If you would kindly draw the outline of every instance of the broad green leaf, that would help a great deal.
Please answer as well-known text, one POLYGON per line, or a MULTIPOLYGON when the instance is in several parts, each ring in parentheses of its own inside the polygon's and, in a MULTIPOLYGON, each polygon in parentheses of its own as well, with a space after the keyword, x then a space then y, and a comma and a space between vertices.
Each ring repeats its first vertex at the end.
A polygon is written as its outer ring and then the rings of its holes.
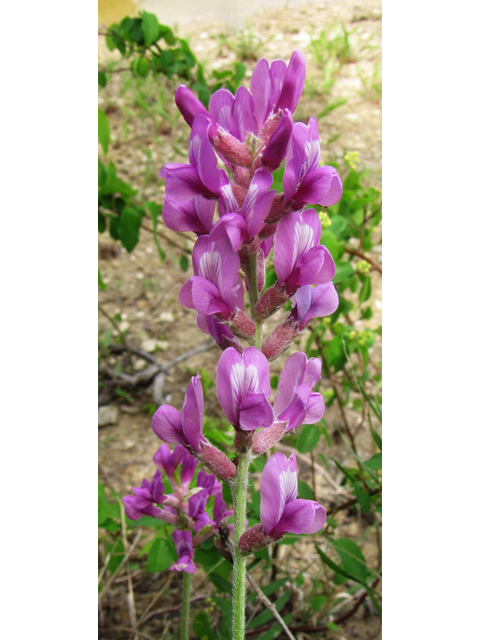
POLYGON ((161 32, 161 28, 156 15, 151 13, 143 12, 142 17, 142 30, 144 38, 145 45, 149 46, 158 40, 161 32))
POLYGON ((314 612, 319 612, 327 603, 327 599, 326 597, 322 595, 317 595, 319 596, 314 596, 310 598, 310 603, 312 608, 314 612))
POLYGON ((104 112, 98 107, 98 135, 99 141, 103 150, 104 154, 107 154, 110 137, 110 129, 109 125, 108 118, 104 112))
POLYGON ((374 455, 369 459, 367 461, 363 463, 366 468, 373 470, 381 470, 382 468, 382 454, 381 452, 374 455))
POLYGON ((365 583, 367 579, 367 568, 365 558, 359 546, 353 541, 347 538, 339 538, 331 542, 333 546, 340 556, 346 572, 353 576, 359 581, 365 583))
POLYGON ((169 568, 176 560, 175 556, 168 544, 166 539, 156 539, 149 550, 146 568, 149 573, 159 573, 169 568))
POLYGON ((351 277, 355 274, 355 270, 350 262, 340 262, 336 264, 336 271, 335 275, 333 279, 333 283, 336 284, 341 282, 346 279, 351 277))
POLYGON ((106 86, 107 82, 107 78, 105 73, 100 71, 98 71, 98 84, 103 88, 106 86))
POLYGON ((307 453, 314 449, 318 442, 320 438, 321 433, 319 428, 315 425, 305 425, 301 431, 298 443, 298 451, 301 453, 307 453))
POLYGON ((107 564, 107 568, 110 573, 114 573, 122 562, 125 554, 125 550, 123 542, 121 539, 117 539, 113 545, 106 547, 107 554, 110 553, 110 559, 107 564))
POLYGON ((298 486, 298 497, 302 499, 311 500, 315 499, 314 498, 314 494, 312 489, 309 484, 303 481, 299 481, 298 486))
POLYGON ((188 270, 189 266, 189 261, 186 255, 184 254, 183 253, 179 260, 179 265, 182 271, 185 272, 188 270))
POLYGON ((230 582, 221 576, 214 572, 213 572, 208 575, 210 580, 220 593, 226 593, 232 595, 232 586, 230 582))
MULTIPOLYGON (((258 615, 248 624, 248 628, 251 629, 261 626, 273 618, 273 614, 267 609, 258 615)), ((280 597, 275 603, 275 607, 278 612, 281 612, 283 608, 287 603, 292 595, 291 592, 287 592, 280 597)))
POLYGON ((337 240, 335 236, 332 232, 328 230, 323 231, 321 237, 321 243, 327 247, 331 254, 336 263, 342 256, 344 251, 343 247, 337 240))
POLYGON ((150 66, 148 58, 144 57, 141 57, 137 64, 136 68, 136 72, 143 78, 147 77, 150 66))
POLYGON ((218 640, 218 635, 212 627, 212 622, 209 617, 205 611, 200 611, 195 617, 193 621, 193 630, 196 635, 202 640, 218 640))
POLYGON ((128 252, 131 252, 138 242, 139 238, 140 228, 142 220, 142 214, 132 207, 128 207, 122 212, 119 227, 119 236, 122 244, 128 252))
POLYGON ((100 270, 99 268, 98 271, 98 287, 99 285, 100 289, 105 290, 107 289, 107 285, 104 282, 101 275, 100 270))
POLYGON ((371 279, 370 276, 365 276, 365 279, 362 285, 359 295, 359 302, 362 303, 369 299, 371 295, 372 291, 371 279))
POLYGON ((333 367, 335 371, 339 371, 343 368, 347 361, 343 341, 341 336, 335 336, 331 341, 327 343, 325 348, 325 352, 327 363, 329 368, 333 367))

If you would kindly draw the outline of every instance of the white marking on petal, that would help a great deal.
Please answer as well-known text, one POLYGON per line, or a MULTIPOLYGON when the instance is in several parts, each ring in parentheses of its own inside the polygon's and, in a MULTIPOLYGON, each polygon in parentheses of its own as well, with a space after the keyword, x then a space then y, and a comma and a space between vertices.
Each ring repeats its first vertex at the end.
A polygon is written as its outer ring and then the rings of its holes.
POLYGON ((218 286, 221 281, 221 257, 219 252, 215 251, 212 246, 208 251, 202 254, 199 261, 199 276, 204 278, 209 281, 218 286))
POLYGON ((303 222, 300 222, 295 225, 295 234, 294 245, 296 249, 295 263, 298 258, 309 250, 313 247, 313 230, 310 225, 303 222))
POLYGON ((251 220, 253 213, 253 209, 257 198, 258 186, 252 183, 249 188, 244 202, 241 211, 242 214, 247 223, 251 220))
POLYGON ((297 477, 296 473, 291 471, 287 469, 287 470, 280 472, 280 485, 282 493, 284 493, 285 497, 285 504, 286 504, 296 499, 298 487, 297 482, 297 477))

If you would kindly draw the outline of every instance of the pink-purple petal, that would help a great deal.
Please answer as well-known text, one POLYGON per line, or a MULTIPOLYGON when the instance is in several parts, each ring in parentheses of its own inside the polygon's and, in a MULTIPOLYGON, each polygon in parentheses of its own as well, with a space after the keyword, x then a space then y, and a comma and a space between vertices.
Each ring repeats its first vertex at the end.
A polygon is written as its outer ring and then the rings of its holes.
POLYGON ((241 402, 239 406, 239 425, 242 430, 254 430, 258 428, 262 428, 269 427, 273 422, 273 410, 268 400, 263 393, 249 393, 241 402))
POLYGON ((156 435, 162 440, 166 442, 185 445, 189 445, 183 434, 181 423, 181 414, 177 409, 169 405, 162 405, 155 413, 152 418, 152 428, 156 435))

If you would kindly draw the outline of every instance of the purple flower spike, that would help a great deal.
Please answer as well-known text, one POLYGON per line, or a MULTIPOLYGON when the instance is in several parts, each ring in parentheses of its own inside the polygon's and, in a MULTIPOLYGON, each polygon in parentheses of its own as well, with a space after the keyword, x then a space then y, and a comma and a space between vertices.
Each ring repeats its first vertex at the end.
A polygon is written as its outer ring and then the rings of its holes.
POLYGON ((293 294, 300 286, 307 285, 326 283, 332 280, 335 274, 335 267, 333 259, 325 246, 319 246, 321 231, 321 224, 317 212, 313 209, 308 209, 302 213, 294 212, 290 213, 279 222, 275 239, 274 252, 274 262, 279 286, 285 285, 287 294, 293 294))
POLYGON ((335 312, 338 307, 339 299, 335 287, 332 282, 324 284, 320 284, 315 287, 306 286, 300 287, 292 298, 292 318, 298 323, 299 331, 303 331, 310 321, 314 318, 327 316, 335 312))
POLYGON ((322 418, 325 408, 324 400, 321 394, 312 392, 313 387, 319 382, 321 375, 321 361, 316 358, 307 359, 306 353, 298 352, 291 355, 287 360, 281 373, 277 390, 274 399, 274 411, 277 421, 288 421, 285 432, 290 431, 302 424, 312 424, 317 422, 322 418))
POLYGON ((190 573, 195 573, 196 568, 193 562, 194 550, 193 551, 192 535, 190 531, 185 531, 175 530, 172 535, 178 557, 178 561, 171 566, 169 570, 183 571, 190 573))
POLYGON ((175 96, 175 100, 177 107, 181 113, 188 125, 192 127, 195 116, 201 114, 210 119, 210 116, 207 110, 196 96, 184 85, 180 85, 177 90, 175 96))
POLYGON ((217 393, 220 404, 228 419, 235 428, 246 431, 251 431, 261 427, 269 427, 273 421, 273 411, 268 399, 271 392, 268 363, 264 355, 256 347, 248 347, 241 355, 233 348, 226 349, 220 358, 217 369, 217 393))
POLYGON ((303 55, 299 50, 294 50, 288 68, 284 60, 274 60, 270 66, 266 59, 260 60, 253 71, 250 87, 254 102, 255 108, 254 114, 259 127, 262 127, 272 113, 287 108, 293 115, 303 90, 306 72, 306 64, 303 55))
POLYGON ((200 471, 197 477, 197 486, 207 490, 208 497, 209 496, 221 494, 223 488, 214 475, 205 473, 204 471, 200 471))
POLYGON ((203 422, 203 411, 204 407, 203 398, 203 391, 201 383, 201 377, 198 372, 197 375, 192 377, 186 393, 186 394, 181 414, 177 409, 169 405, 163 405, 157 410, 152 419, 152 427, 156 435, 163 441, 182 445, 197 452, 200 451, 200 447, 201 443, 206 441, 202 434, 203 422))
POLYGON ((211 231, 213 224, 213 218, 215 210, 215 201, 200 197, 191 200, 183 202, 178 202, 165 198, 162 211, 162 217, 167 227, 173 230, 182 232, 193 231, 198 235, 207 234, 211 231))
POLYGON ((213 93, 209 103, 209 112, 212 119, 225 131, 229 133, 243 143, 249 133, 257 134, 258 130, 258 126, 253 113, 254 109, 254 101, 252 96, 248 90, 244 87, 240 86, 237 91, 235 97, 226 89, 220 89, 213 93))
POLYGON ((163 167, 159 176, 166 179, 166 197, 175 201, 183 202, 194 198, 200 195, 209 199, 216 199, 220 194, 224 186, 228 185, 229 181, 225 171, 218 169, 216 156, 209 140, 209 129, 212 125, 211 120, 201 114, 194 117, 190 140, 189 151, 190 164, 168 164, 163 167))
POLYGON ((299 122, 294 124, 286 155, 285 170, 283 180, 285 202, 292 200, 300 207, 306 203, 330 206, 338 202, 342 194, 342 183, 335 169, 330 166, 320 166, 320 142, 317 123, 315 118, 311 118, 308 127, 303 123, 299 122))
POLYGON ((300 534, 305 533, 309 534, 318 532, 326 523, 326 511, 321 505, 312 500, 297 499, 298 485, 295 453, 288 459, 280 452, 273 455, 266 464, 261 478, 260 489, 261 496, 260 515, 264 531, 268 538, 275 540, 280 538, 286 533, 300 534))

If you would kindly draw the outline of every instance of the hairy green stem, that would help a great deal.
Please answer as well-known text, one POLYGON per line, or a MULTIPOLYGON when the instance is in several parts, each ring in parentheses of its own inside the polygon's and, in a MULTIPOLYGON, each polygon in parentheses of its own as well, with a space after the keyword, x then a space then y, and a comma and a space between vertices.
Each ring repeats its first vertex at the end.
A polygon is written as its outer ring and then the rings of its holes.
POLYGON ((248 262, 245 273, 248 283, 248 291, 250 307, 250 315, 256 326, 255 341, 255 346, 259 349, 261 349, 262 339, 262 326, 263 322, 262 319, 257 317, 256 308, 258 300, 257 266, 257 258, 258 252, 256 251, 248 255, 248 262))
POLYGON ((233 583, 232 640, 244 640, 245 634, 245 592, 246 566, 247 558, 240 550, 238 546, 238 542, 241 536, 246 530, 246 508, 248 484, 248 475, 251 458, 251 452, 248 448, 247 450, 238 452, 238 461, 237 472, 233 489, 234 525, 233 566, 233 583))
POLYGON ((191 575, 184 571, 182 573, 183 577, 182 596, 182 603, 181 626, 181 640, 189 640, 189 625, 190 603, 190 597, 191 575))

